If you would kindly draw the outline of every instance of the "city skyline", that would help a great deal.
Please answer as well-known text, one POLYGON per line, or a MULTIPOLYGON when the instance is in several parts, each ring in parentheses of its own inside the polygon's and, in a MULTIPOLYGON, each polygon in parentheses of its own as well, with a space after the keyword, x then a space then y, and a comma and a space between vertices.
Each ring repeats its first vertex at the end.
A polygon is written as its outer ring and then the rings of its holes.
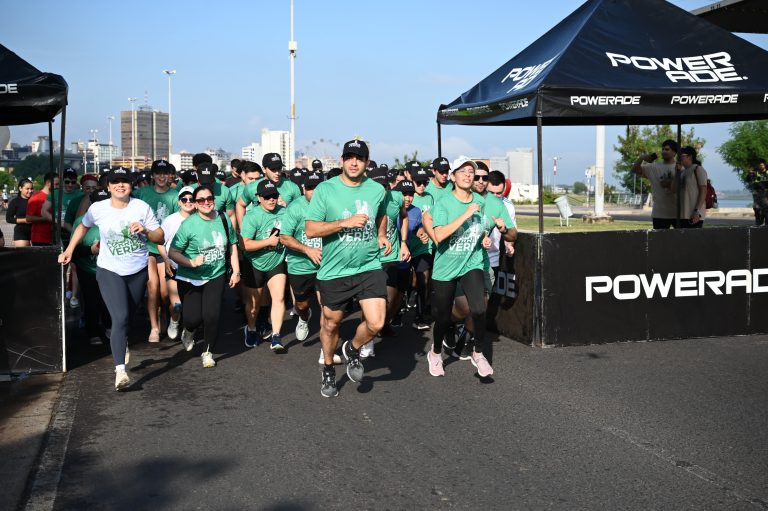
MULTIPOLYGON (((277 131, 289 128, 289 2, 225 2, 209 11, 175 1, 161 4, 138 0, 131 9, 151 21, 140 37, 108 37, 96 44, 89 26, 105 25, 121 12, 116 8, 87 0, 76 12, 57 3, 45 0, 33 17, 18 9, 9 9, 10 27, 4 31, 4 44, 41 70, 62 74, 70 86, 66 142, 87 139, 90 129, 98 129, 100 139, 106 139, 109 117, 131 109, 127 97, 146 98, 158 110, 167 112, 169 77, 162 70, 173 69, 173 152, 198 152, 209 147, 221 147, 237 156, 241 148, 259 140, 262 127, 277 131), (62 39, 52 28, 62 23, 69 28, 62 39), (211 34, 199 37, 196 26, 211 34)), ((371 142, 372 158, 387 163, 417 150, 423 160, 437 156, 435 114, 440 103, 447 103, 522 50, 578 7, 583 2, 544 0, 533 10, 521 10, 512 4, 483 0, 472 5, 482 21, 468 27, 455 24, 462 4, 450 2, 363 4, 341 1, 330 7, 300 0, 295 3, 297 52, 296 65, 297 129, 295 149, 312 148, 319 139, 335 141, 328 150, 358 134, 371 142)), ((535 129, 512 127, 499 128, 451 126, 443 129, 443 154, 451 160, 461 154, 479 158, 500 156, 517 147, 535 147, 535 129)), ((584 170, 594 163, 594 128, 544 127, 545 182, 552 177, 552 160, 558 156, 557 183, 584 180, 584 170)), ((714 151, 728 138, 729 124, 694 125, 697 135, 706 139, 704 164, 719 188, 738 188, 738 179, 714 151)), ((614 184, 612 147, 624 128, 610 125, 606 131, 606 176, 614 184)), ((45 132, 44 126, 11 127, 12 141, 26 144, 45 132)), ((677 0, 671 3, 688 10, 705 5, 707 1, 677 0)), ((768 36, 742 36, 766 49, 768 36)))

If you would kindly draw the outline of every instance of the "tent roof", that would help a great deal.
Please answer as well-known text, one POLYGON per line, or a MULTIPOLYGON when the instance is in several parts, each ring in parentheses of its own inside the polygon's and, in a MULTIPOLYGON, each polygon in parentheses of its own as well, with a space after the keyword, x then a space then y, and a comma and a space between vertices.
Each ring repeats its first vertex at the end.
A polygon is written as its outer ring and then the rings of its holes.
POLYGON ((734 32, 755 33, 768 34, 768 4, 763 0, 721 0, 719 1, 691 11, 694 14, 725 29, 734 32))
POLYGON ((704 123, 768 118, 768 52, 663 0, 589 0, 548 32, 483 80, 449 104, 440 106, 437 118, 441 124, 509 125, 533 125, 540 114, 545 125, 559 125, 704 123))
POLYGON ((14 125, 47 122, 54 118, 67 103, 68 86, 65 80, 59 75, 41 72, 9 49, 0 44, 0 125, 14 125))

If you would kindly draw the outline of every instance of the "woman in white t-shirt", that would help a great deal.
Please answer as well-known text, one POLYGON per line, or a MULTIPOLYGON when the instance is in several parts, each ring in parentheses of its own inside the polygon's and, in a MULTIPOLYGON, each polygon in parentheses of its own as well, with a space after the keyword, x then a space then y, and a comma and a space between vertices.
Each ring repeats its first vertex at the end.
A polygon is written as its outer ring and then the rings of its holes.
POLYGON ((195 203, 193 198, 194 188, 186 186, 179 190, 178 197, 179 211, 170 215, 162 222, 161 227, 164 233, 165 239, 165 245, 158 245, 158 250, 165 263, 165 267, 170 303, 170 323, 167 330, 169 338, 175 340, 178 336, 179 322, 182 309, 182 305, 175 276, 178 265, 167 256, 174 237, 184 219, 196 212, 195 203))
POLYGON ((110 199, 92 204, 84 216, 82 222, 74 232, 66 249, 58 258, 61 264, 69 263, 75 248, 90 227, 98 226, 100 233, 100 248, 98 257, 96 278, 103 298, 111 317, 112 323, 110 342, 116 369, 115 389, 123 390, 131 383, 125 370, 128 330, 131 315, 143 297, 148 277, 147 269, 148 261, 147 239, 161 245, 164 240, 163 232, 149 205, 142 201, 131 197, 132 180, 128 171, 122 167, 109 171, 108 190, 111 194, 110 199))

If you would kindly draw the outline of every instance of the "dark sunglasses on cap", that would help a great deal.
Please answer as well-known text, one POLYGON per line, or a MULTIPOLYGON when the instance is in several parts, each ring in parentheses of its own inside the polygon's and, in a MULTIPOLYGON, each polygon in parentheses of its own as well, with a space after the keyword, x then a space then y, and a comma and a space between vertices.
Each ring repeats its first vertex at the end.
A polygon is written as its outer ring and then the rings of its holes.
POLYGON ((198 204, 202 205, 208 203, 212 204, 213 202, 214 204, 214 197, 212 196, 208 196, 206 197, 199 197, 194 201, 198 204))
POLYGON ((487 175, 475 175, 474 177, 474 181, 482 181, 487 182, 489 178, 489 176, 487 175))

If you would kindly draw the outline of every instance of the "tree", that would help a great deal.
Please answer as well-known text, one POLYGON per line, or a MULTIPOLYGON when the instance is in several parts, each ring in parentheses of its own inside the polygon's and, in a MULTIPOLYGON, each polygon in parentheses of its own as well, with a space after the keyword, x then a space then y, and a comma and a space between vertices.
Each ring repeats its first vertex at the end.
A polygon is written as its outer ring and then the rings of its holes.
POLYGON ((50 169, 50 163, 49 156, 45 154, 38 155, 29 155, 17 165, 16 165, 13 173, 16 178, 20 180, 24 178, 33 178, 46 174, 50 169))
POLYGON ((10 191, 15 191, 16 187, 16 180, 13 175, 7 172, 0 172, 0 190, 6 188, 10 191))
MULTIPOLYGON (((677 140, 677 135, 670 125, 656 125, 654 126, 627 126, 625 137, 618 136, 618 145, 614 145, 614 150, 618 152, 622 157, 616 161, 614 168, 614 177, 619 180, 624 189, 632 192, 635 181, 632 165, 642 154, 655 153, 660 156, 661 143, 666 139, 677 140)), ((698 160, 703 160, 701 149, 707 142, 703 139, 695 137, 694 127, 687 130, 683 130, 681 134, 681 147, 692 146, 698 151, 698 160)), ((646 178, 638 178, 640 184, 634 191, 641 193, 646 193, 650 191, 650 184, 646 178)))
POLYGON ((586 194, 587 190, 587 188, 586 184, 580 181, 576 181, 573 185, 573 193, 576 194, 586 194))
POLYGON ((759 158, 768 158, 768 121, 763 120, 736 123, 732 124, 729 130, 731 138, 720 146, 716 151, 722 156, 724 161, 729 164, 734 172, 738 174, 741 180, 746 184, 746 176, 750 169, 756 167, 759 158))
POLYGON ((432 160, 422 160, 424 161, 418 159, 418 151, 416 150, 411 154, 404 154, 402 160, 396 157, 393 165, 392 166, 393 169, 401 169, 405 167, 405 163, 412 161, 419 161, 422 167, 427 168, 432 162, 432 160))

